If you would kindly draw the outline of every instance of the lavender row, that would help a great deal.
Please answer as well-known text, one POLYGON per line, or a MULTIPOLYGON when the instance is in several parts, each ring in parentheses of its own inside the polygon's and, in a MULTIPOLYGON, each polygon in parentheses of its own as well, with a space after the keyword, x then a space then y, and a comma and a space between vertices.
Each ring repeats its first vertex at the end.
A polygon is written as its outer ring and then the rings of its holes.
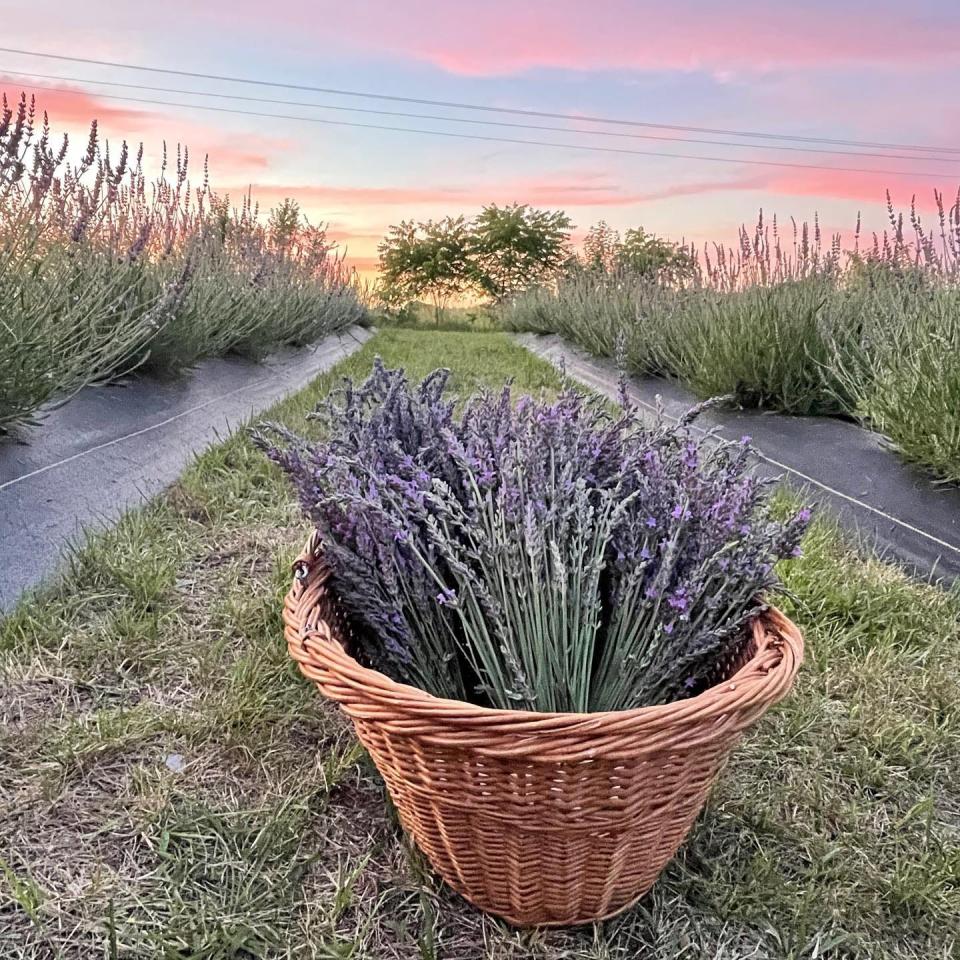
POLYGON ((459 412, 448 392, 448 372, 438 370, 414 387, 401 370, 388 370, 378 360, 369 379, 359 387, 348 381, 316 410, 327 439, 312 443, 273 425, 257 441, 290 476, 302 505, 320 533, 338 599, 354 626, 360 659, 388 675, 441 696, 500 707, 547 711, 616 710, 672 701, 700 692, 744 645, 748 623, 778 588, 775 562, 797 554, 810 511, 782 520, 771 515, 765 485, 748 469, 749 437, 733 444, 696 436, 688 424, 647 426, 628 405, 613 415, 600 401, 567 388, 554 400, 512 397, 509 386, 469 398, 459 412))

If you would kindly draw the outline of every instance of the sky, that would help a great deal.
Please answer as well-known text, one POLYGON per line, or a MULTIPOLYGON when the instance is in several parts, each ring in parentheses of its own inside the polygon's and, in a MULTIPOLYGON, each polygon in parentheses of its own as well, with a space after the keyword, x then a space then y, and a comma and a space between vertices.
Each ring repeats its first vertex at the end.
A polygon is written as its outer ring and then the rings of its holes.
POLYGON ((0 51, 0 88, 10 97, 27 90, 49 114, 52 127, 80 144, 93 117, 111 143, 143 142, 148 163, 156 163, 163 143, 189 145, 195 179, 207 154, 214 189, 238 197, 249 189, 264 211, 289 195, 314 223, 323 223, 363 275, 375 270, 377 243, 392 222, 477 212, 485 204, 518 202, 565 210, 576 224, 575 239, 601 218, 622 231, 635 226, 677 241, 736 243, 738 226, 776 214, 781 224, 819 217, 824 234, 840 231, 847 245, 860 212, 866 231, 884 229, 886 189, 897 207, 908 207, 913 196, 925 221, 934 213, 934 189, 956 198, 960 175, 960 4, 953 0, 812 0, 790 5, 760 0, 649 2, 642 0, 486 0, 482 2, 367 0, 246 2, 167 0, 161 5, 0 0, 0 47, 285 84, 676 126, 950 149, 952 154, 895 149, 882 158, 807 152, 815 148, 864 153, 867 147, 755 138, 730 147, 730 136, 449 108, 106 67, 0 51), (410 128, 485 137, 602 147, 615 152, 411 133, 410 128), (357 109, 427 114, 435 119, 364 113, 357 109), (489 121, 559 127, 549 131, 492 125, 489 121), (406 131, 360 128, 342 123, 405 127, 406 131), (107 84, 144 84, 165 90, 136 90, 107 84), (268 103, 230 99, 230 95, 287 102, 268 103))

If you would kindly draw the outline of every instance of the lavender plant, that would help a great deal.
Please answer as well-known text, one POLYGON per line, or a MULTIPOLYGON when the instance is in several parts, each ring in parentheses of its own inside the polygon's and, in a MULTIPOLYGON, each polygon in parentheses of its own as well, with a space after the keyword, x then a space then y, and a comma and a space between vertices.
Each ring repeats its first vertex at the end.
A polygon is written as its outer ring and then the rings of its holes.
POLYGON ((132 154, 125 143, 113 155, 93 122, 84 153, 72 161, 65 136, 59 143, 33 101, 23 95, 13 104, 0 95, 0 434, 16 424, 33 422, 38 409, 63 401, 88 384, 102 382, 144 365, 175 374, 207 357, 233 353, 257 357, 280 345, 302 346, 361 318, 364 312, 355 278, 322 227, 309 225, 292 199, 279 204, 266 224, 249 194, 237 207, 211 187, 205 163, 201 182, 191 186, 186 148, 168 161, 165 148, 158 177, 151 181, 143 168, 142 149, 132 154))
POLYGON ((683 250, 690 270, 653 277, 626 264, 608 228, 596 227, 579 258, 547 283, 528 288, 497 307, 500 323, 509 329, 559 334, 600 355, 613 356, 620 341, 632 371, 677 379, 702 397, 731 393, 739 404, 803 415, 840 415, 857 417, 888 437, 907 458, 920 464, 941 480, 960 483, 960 214, 960 191, 951 199, 934 190, 932 223, 923 222, 915 204, 905 213, 896 211, 887 194, 888 229, 869 240, 858 219, 853 234, 853 249, 843 250, 839 235, 825 235, 817 219, 788 230, 762 215, 752 231, 742 227, 735 250, 712 244, 701 251, 683 250))
POLYGON ((412 387, 402 370, 387 370, 378 359, 368 380, 359 387, 348 381, 315 412, 328 439, 311 443, 273 424, 256 435, 257 443, 290 475, 303 508, 321 534, 335 592, 358 640, 355 654, 372 667, 438 695, 501 707, 548 711, 616 710, 682 699, 704 689, 744 646, 749 621, 765 609, 766 598, 779 587, 773 564, 798 552, 809 510, 780 521, 770 513, 763 482, 748 469, 749 438, 735 444, 694 435, 689 424, 647 426, 628 405, 612 416, 600 401, 566 388, 555 401, 522 397, 515 405, 509 386, 469 398, 459 414, 446 394, 447 372, 439 370, 412 387))

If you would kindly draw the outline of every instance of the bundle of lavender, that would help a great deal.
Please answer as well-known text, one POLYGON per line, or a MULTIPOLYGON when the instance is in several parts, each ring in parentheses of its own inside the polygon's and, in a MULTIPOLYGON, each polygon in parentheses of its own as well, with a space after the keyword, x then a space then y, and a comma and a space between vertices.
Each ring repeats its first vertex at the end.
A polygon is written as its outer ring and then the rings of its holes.
POLYGON ((773 568, 778 559, 796 555, 811 514, 805 509, 783 522, 771 516, 763 483, 748 468, 749 438, 734 444, 692 434, 689 417, 678 425, 645 426, 629 406, 613 417, 600 401, 567 389, 554 402, 523 396, 514 405, 510 387, 473 396, 458 413, 446 393, 448 372, 438 369, 414 388, 402 370, 387 370, 378 359, 368 380, 358 387, 348 381, 316 410, 327 439, 312 443, 272 424, 256 441, 290 476, 305 512, 318 528, 336 597, 359 639, 354 655, 367 665, 438 696, 512 709, 585 712, 624 709, 679 700, 703 690, 747 642, 749 624, 780 585, 773 568))

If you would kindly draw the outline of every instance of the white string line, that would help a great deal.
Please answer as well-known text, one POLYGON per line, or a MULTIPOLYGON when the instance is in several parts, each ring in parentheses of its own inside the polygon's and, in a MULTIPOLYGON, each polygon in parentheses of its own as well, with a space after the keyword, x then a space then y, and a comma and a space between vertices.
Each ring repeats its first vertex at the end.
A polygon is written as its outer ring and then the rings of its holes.
MULTIPOLYGON (((93 446, 61 460, 48 464, 0 484, 0 491, 64 465, 93 453, 124 441, 150 432, 228 398, 243 391, 259 385, 273 379, 269 374, 256 380, 190 408, 156 423, 93 446)), ((342 349, 342 345, 337 344, 338 349, 342 349)))
MULTIPOLYGON (((751 451, 757 458, 794 475, 834 496, 844 499, 860 507, 935 543, 940 546, 960 555, 960 547, 942 539, 872 505, 855 497, 837 490, 822 482, 764 454, 754 446, 751 451)), ((633 397, 635 401, 649 410, 678 423, 680 418, 667 413, 639 397, 633 397)), ((707 436, 711 432, 692 423, 692 428, 707 436)), ((561 353, 562 360, 566 361, 566 355, 561 353)))
POLYGON ((766 455, 755 449, 755 454, 761 459, 779 468, 787 471, 835 496, 842 498, 910 531, 960 555, 960 547, 943 540, 932 534, 878 508, 836 489, 766 455))

